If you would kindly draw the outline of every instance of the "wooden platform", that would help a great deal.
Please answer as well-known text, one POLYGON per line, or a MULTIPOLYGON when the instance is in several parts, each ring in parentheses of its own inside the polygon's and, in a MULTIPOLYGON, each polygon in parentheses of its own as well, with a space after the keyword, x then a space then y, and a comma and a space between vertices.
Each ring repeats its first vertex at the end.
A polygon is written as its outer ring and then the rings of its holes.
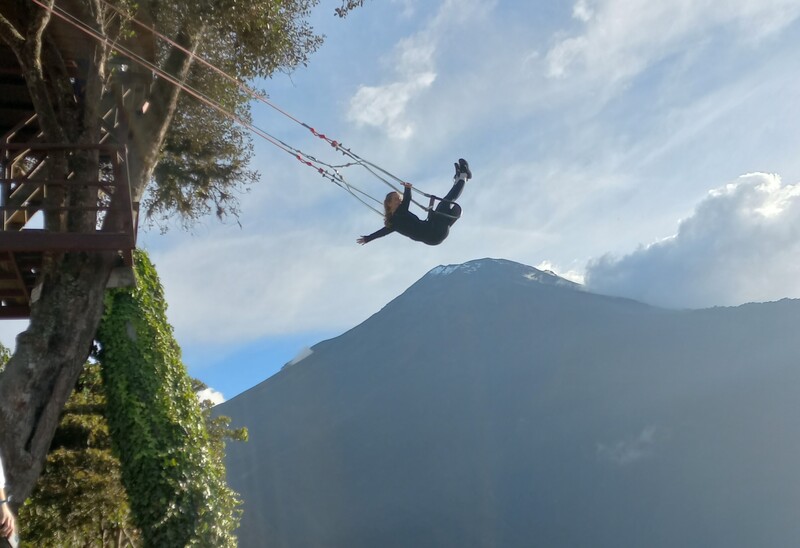
MULTIPOLYGON (((123 89, 104 102, 102 116, 103 135, 99 143, 82 146, 46 143, 43 137, 25 80, 14 53, 0 40, 0 221, 0 319, 29 317, 31 303, 44 257, 50 253, 70 252, 117 251, 124 263, 131 264, 136 242, 138 219, 138 204, 133 203, 127 173, 127 132, 124 127, 124 105, 141 99, 130 89, 123 89), (74 151, 92 149, 103 164, 103 170, 90 180, 78 180, 67 174, 62 179, 49 179, 45 177, 47 163, 53 154, 63 154, 68 148, 74 151), (78 209, 92 215, 98 228, 107 215, 114 215, 119 228, 114 231, 89 229, 80 232, 46 229, 42 216, 73 213, 78 209), (80 208, 72 208, 52 197, 75 190, 97 194, 97 202, 80 208)), ((80 81, 92 58, 92 39, 58 18, 52 17, 46 32, 57 46, 71 76, 80 81)), ((58 5, 72 13, 80 13, 78 0, 60 0, 58 5)), ((12 13, 18 4, 11 0, 0 0, 0 9, 5 14, 12 13)), ((154 58, 154 50, 135 47, 144 57, 154 58)))
POLYGON ((73 252, 116 251, 125 265, 132 266, 132 253, 136 246, 137 210, 131 199, 130 186, 126 176, 125 163, 125 148, 117 145, 78 146, 1 142, 0 147, 0 220, 0 319, 29 317, 31 304, 36 298, 35 289, 45 256, 49 253, 73 252), (109 174, 103 180, 51 179, 40 178, 38 168, 46 163, 49 154, 77 148, 96 149, 109 174), (80 232, 58 231, 45 229, 44 214, 77 212, 91 214, 96 226, 100 226, 104 216, 114 214, 120 230, 112 231, 99 229, 80 232), (91 192, 98 200, 90 206, 65 207, 61 201, 54 205, 49 199, 54 192, 75 189, 91 192), (27 170, 14 170, 22 159, 27 170))

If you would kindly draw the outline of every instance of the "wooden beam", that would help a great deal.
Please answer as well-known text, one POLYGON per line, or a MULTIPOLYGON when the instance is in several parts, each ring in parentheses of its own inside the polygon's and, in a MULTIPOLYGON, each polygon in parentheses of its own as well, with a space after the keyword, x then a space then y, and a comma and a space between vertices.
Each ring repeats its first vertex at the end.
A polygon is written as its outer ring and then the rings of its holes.
POLYGON ((0 251, 81 251, 120 250, 131 249, 135 247, 135 242, 131 234, 106 232, 84 233, 54 232, 36 229, 27 229, 19 231, 0 231, 0 251))
POLYGON ((25 291, 21 289, 17 288, 0 288, 0 299, 13 298, 17 298, 24 297, 27 301, 27 296, 25 291))
POLYGON ((0 307, 0 319, 28 319, 30 316, 30 307, 25 305, 5 305, 0 307))
POLYGON ((108 153, 119 153, 125 148, 120 145, 112 144, 99 144, 71 143, 67 144, 45 143, 5 143, 0 145, 0 149, 29 151, 43 151, 66 150, 97 150, 108 153))
POLYGON ((67 187, 71 186, 98 187, 102 187, 106 186, 111 187, 123 186, 123 182, 109 181, 100 181, 96 179, 89 180, 69 179, 30 179, 22 177, 2 179, 2 183, 11 183, 19 185, 27 184, 40 186, 42 185, 63 186, 67 187))

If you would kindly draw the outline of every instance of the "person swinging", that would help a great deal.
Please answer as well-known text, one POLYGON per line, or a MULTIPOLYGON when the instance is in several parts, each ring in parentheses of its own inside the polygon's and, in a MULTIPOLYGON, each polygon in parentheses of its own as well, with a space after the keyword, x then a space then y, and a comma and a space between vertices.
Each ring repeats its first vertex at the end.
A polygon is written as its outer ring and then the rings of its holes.
POLYGON ((387 194, 384 203, 384 227, 369 235, 362 236, 356 240, 358 244, 363 245, 375 239, 397 232, 413 240, 434 246, 443 242, 449 234, 449 228, 460 218, 462 211, 461 207, 455 202, 463 191, 466 181, 471 179, 472 175, 467 160, 461 159, 454 165, 456 171, 452 188, 435 209, 429 207, 427 218, 422 220, 408 210, 411 202, 411 183, 403 183, 404 189, 403 195, 394 191, 387 194))

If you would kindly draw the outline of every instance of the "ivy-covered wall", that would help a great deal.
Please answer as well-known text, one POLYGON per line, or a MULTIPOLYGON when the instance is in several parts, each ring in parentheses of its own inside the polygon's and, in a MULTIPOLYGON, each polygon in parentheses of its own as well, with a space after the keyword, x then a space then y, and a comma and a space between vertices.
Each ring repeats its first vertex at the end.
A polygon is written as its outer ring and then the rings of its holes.
POLYGON ((186 546, 225 547, 237 545, 234 533, 240 517, 238 496, 226 485, 224 465, 206 430, 204 419, 167 318, 163 290, 154 267, 145 252, 137 251, 135 259, 137 287, 116 289, 107 292, 105 314, 97 335, 108 408, 108 419, 114 445, 122 464, 122 479, 128 494, 135 523, 141 531, 145 547, 182 547, 186 546))

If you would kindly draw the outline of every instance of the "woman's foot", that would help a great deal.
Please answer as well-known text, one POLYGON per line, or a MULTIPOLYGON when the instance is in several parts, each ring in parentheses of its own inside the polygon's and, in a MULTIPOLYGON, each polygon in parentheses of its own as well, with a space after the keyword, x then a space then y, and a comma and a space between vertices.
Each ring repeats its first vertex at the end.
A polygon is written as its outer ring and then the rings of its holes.
POLYGON ((472 178, 472 174, 468 162, 462 158, 458 160, 457 169, 460 174, 466 174, 467 181, 472 178))

